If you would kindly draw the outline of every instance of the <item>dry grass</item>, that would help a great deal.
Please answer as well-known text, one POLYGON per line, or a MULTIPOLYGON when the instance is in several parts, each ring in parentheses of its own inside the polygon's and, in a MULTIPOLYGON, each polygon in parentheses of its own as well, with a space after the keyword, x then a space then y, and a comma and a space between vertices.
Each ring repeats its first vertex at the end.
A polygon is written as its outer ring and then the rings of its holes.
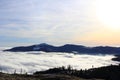
POLYGON ((51 74, 47 74, 35 75, 28 75, 22 74, 24 75, 18 74, 10 74, 0 73, 0 80, 103 80, 101 79, 83 79, 72 76, 64 75, 51 74))

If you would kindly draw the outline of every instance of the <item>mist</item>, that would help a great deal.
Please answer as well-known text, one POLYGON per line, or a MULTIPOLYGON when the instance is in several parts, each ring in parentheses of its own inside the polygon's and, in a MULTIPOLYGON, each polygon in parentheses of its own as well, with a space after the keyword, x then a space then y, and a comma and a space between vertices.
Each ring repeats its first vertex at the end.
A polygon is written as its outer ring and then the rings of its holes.
POLYGON ((83 69, 87 69, 92 68, 92 66, 96 67, 107 66, 112 64, 115 65, 119 63, 115 61, 112 61, 111 59, 116 56, 110 55, 92 55, 82 54, 66 53, 57 53, 53 52, 49 53, 37 51, 35 52, 36 51, 28 52, 6 52, 0 51, 0 69, 2 72, 13 73, 16 71, 18 73, 20 73, 22 70, 22 73, 34 73, 36 71, 46 70, 50 68, 65 66, 71 65, 73 68, 78 70, 83 69))

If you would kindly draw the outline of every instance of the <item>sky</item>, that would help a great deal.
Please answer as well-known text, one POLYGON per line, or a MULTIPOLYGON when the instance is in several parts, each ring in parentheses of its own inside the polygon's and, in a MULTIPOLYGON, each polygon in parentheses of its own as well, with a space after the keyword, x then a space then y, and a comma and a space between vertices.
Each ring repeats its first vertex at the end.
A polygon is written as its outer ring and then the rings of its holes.
MULTIPOLYGON (((26 45, 36 44, 45 43, 56 45, 73 44, 77 44, 89 46, 104 45, 119 46, 120 40, 119 36, 120 34, 118 27, 115 28, 111 27, 106 27, 107 22, 112 23, 106 19, 101 18, 109 14, 104 14, 104 7, 102 9, 102 3, 104 3, 104 6, 108 3, 109 3, 109 0, 106 0, 106 3, 102 0, 104 2, 98 2, 98 0, 0 0, 0 46, 3 47, 17 46, 26 45)), ((105 10, 109 8, 106 8, 105 6, 105 10)), ((111 0, 112 5, 113 1, 111 0)), ((114 6, 113 9, 115 8, 114 6)))

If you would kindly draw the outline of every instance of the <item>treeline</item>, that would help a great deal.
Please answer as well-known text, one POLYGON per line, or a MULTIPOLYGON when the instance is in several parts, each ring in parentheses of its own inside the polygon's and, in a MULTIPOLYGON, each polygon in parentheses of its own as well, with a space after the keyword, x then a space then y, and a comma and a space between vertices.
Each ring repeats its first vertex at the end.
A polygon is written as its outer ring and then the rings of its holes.
POLYGON ((89 70, 84 70, 80 69, 82 70, 77 70, 73 69, 70 65, 66 68, 65 66, 60 67, 56 68, 54 68, 44 71, 38 71, 34 73, 34 75, 45 74, 63 74, 72 76, 76 76, 82 78, 91 79, 92 78, 96 78, 108 80, 120 80, 120 64, 118 65, 112 65, 104 67, 97 68, 87 69, 89 70))

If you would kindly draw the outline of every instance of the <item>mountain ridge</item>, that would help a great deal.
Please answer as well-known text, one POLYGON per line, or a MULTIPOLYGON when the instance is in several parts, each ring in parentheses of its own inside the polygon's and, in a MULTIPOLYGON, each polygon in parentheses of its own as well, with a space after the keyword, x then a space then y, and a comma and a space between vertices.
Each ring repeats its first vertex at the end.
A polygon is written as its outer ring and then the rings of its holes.
POLYGON ((106 46, 100 46, 92 47, 88 47, 81 45, 70 44, 66 44, 61 46, 55 46, 44 43, 35 45, 27 46, 22 46, 14 47, 10 49, 2 50, 4 51, 19 52, 35 51, 39 51, 50 52, 61 52, 74 53, 75 52, 80 54, 81 53, 95 54, 99 54, 97 53, 102 54, 120 54, 120 47, 116 47, 106 46))

